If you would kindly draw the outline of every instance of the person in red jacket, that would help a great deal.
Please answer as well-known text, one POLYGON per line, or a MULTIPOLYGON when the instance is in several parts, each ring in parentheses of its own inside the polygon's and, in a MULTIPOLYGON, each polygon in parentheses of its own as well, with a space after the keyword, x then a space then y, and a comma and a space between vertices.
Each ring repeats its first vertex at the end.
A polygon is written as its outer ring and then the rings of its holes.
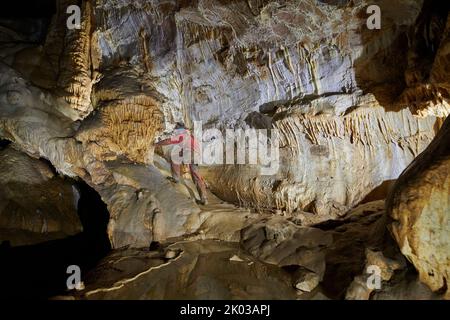
MULTIPOLYGON (((187 152, 191 157, 190 161, 178 163, 174 162, 171 156, 166 157, 171 166, 171 175, 170 179, 175 183, 178 183, 180 179, 181 165, 187 165, 189 168, 190 174, 199 194, 200 200, 196 202, 202 205, 207 205, 206 184, 202 177, 200 176, 197 164, 193 163, 192 156, 195 153, 199 154, 199 145, 189 130, 185 128, 184 124, 180 123, 177 123, 173 133, 172 133, 171 137, 157 142, 156 145, 161 146, 179 146, 181 149, 179 156, 184 159, 182 153, 187 152)), ((174 148, 170 148, 169 154, 172 154, 174 148)))

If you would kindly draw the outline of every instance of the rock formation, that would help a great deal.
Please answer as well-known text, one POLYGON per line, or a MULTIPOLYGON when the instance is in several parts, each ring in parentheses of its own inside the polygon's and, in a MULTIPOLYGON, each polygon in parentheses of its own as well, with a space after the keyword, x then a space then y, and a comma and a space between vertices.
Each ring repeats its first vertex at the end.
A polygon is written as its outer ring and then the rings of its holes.
POLYGON ((450 276, 449 261, 449 243, 450 184, 450 166, 450 119, 447 119, 441 130, 427 149, 414 160, 397 181, 394 191, 391 195, 389 206, 389 212, 394 220, 391 225, 392 232, 399 245, 402 252, 414 265, 419 273, 421 281, 425 283, 434 291, 443 291, 449 297, 448 281, 450 276))
POLYGON ((0 169, 2 174, 0 178, 0 201, 1 205, 0 214, 0 241, 7 240, 14 246, 34 243, 57 238, 63 238, 83 231, 77 212, 79 193, 75 184, 66 181, 59 177, 53 172, 51 167, 41 160, 34 159, 8 146, 6 149, 0 151, 0 169))
MULTIPOLYGON (((380 29, 369 29, 367 23, 369 1, 276 0, 195 0, 144 1, 138 0, 56 0, 53 7, 36 18, 0 19, 0 239, 14 247, 78 234, 83 229, 76 214, 78 206, 77 184, 86 183, 91 193, 101 198, 109 214, 107 233, 113 252, 92 260, 89 276, 84 279, 86 289, 70 296, 78 299, 137 298, 250 298, 323 299, 449 298, 447 283, 449 278, 448 221, 449 207, 448 154, 450 99, 450 18, 447 5, 438 0, 378 0, 382 16, 380 29), (208 185, 209 205, 197 205, 198 193, 187 175, 177 184, 166 179, 171 167, 154 142, 169 136, 178 121, 193 129, 200 123, 205 133, 199 136, 205 153, 199 170, 208 185), (214 149, 230 131, 234 133, 255 130, 275 148, 279 157, 273 174, 262 174, 268 163, 250 156, 240 163, 206 163, 213 149, 220 157, 225 149, 214 149), (381 289, 367 287, 373 265, 381 271, 381 289), (80 25, 68 28, 69 5, 80 9, 80 25), (126 271, 122 274, 116 273, 115 265, 126 271)), ((237 152, 260 152, 262 142, 243 144, 231 141, 237 152)))

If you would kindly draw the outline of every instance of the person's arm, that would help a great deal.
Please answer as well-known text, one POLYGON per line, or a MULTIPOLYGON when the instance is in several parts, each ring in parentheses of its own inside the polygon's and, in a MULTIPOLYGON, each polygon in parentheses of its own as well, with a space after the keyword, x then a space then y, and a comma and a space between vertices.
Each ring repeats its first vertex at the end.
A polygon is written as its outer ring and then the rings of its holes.
POLYGON ((158 146, 163 146, 175 144, 181 143, 183 141, 183 137, 184 136, 180 135, 178 140, 177 140, 174 138, 168 138, 160 141, 155 144, 158 146))

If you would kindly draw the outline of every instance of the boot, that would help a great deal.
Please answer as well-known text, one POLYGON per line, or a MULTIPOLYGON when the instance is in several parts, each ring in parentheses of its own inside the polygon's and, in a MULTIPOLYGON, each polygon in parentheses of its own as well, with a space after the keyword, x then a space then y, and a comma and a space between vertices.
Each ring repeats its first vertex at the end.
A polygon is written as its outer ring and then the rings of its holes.
POLYGON ((180 183, 178 182, 180 181, 175 178, 171 176, 170 176, 166 177, 166 178, 173 183, 178 184, 176 183, 180 183))

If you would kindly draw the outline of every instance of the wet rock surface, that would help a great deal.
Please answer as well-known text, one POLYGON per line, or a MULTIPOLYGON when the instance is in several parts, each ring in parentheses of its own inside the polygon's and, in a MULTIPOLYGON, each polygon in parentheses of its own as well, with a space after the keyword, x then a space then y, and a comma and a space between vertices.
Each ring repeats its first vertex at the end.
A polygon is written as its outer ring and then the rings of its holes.
MULTIPOLYGON (((280 227, 282 220, 271 217, 243 229, 241 233, 241 243, 216 240, 186 240, 159 244, 157 249, 127 249, 117 250, 104 259, 85 279, 86 289, 68 296, 77 299, 299 299, 304 300, 345 298, 362 300, 375 299, 442 299, 442 295, 434 294, 428 287, 421 285, 413 267, 409 265, 393 244, 393 240, 385 235, 386 220, 383 201, 365 204, 351 212, 340 222, 332 221, 313 227, 303 227, 284 220, 284 227, 280 227), (380 267, 380 288, 368 290, 367 279, 372 273, 367 273, 367 265, 380 267), (261 232, 262 225, 267 228, 266 232, 261 232)), ((63 296, 57 299, 67 299, 63 296)))
POLYGON ((93 299, 293 299, 297 296, 295 290, 291 285, 291 279, 289 274, 275 266, 271 266, 255 260, 250 256, 240 251, 237 244, 205 240, 193 242, 177 243, 169 246, 166 250, 176 250, 177 256, 168 259, 163 252, 128 251, 118 252, 99 265, 99 270, 88 276, 86 282, 87 286, 85 291, 81 292, 80 298, 93 299), (233 261, 229 258, 238 253, 243 261, 233 261), (95 280, 90 286, 89 277, 95 280), (102 279, 99 284, 96 279, 102 279))

